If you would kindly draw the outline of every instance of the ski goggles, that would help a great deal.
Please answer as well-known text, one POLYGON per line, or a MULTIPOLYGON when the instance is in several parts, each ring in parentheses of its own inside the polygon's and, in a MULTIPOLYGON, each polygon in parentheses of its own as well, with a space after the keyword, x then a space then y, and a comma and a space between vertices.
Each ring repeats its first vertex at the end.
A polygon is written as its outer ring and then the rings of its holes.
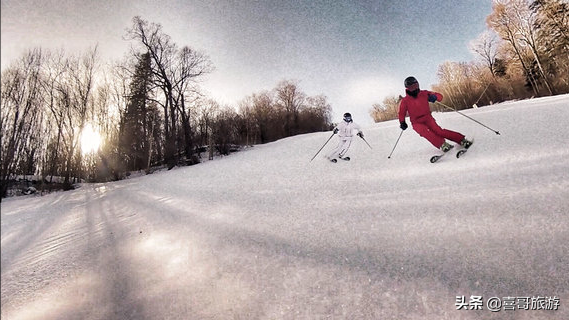
POLYGON ((413 83, 406 87, 407 90, 412 92, 413 91, 418 90, 419 88, 419 84, 417 83, 413 83))

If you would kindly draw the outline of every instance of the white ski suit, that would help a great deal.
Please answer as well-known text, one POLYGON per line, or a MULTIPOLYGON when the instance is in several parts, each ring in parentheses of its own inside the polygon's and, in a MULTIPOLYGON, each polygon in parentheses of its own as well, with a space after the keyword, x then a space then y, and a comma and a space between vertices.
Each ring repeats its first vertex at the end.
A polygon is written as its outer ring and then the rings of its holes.
POLYGON ((330 152, 327 156, 328 159, 333 159, 337 157, 343 158, 347 152, 351 144, 355 132, 357 134, 362 133, 360 126, 352 121, 349 122, 343 121, 334 129, 334 131, 338 130, 337 132, 339 139, 337 147, 330 152))

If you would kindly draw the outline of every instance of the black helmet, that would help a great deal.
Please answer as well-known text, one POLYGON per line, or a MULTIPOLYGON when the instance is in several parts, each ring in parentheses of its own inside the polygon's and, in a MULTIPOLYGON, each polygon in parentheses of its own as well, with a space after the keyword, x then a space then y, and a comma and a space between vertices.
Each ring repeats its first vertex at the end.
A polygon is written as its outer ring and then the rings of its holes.
POLYGON ((418 82, 416 78, 412 76, 408 76, 404 81, 404 85, 407 89, 408 88, 412 85, 416 83, 418 84, 418 82))
POLYGON ((411 96, 417 98, 419 91, 420 93, 419 84, 416 78, 412 76, 409 76, 411 77, 407 77, 404 81, 404 83, 406 90, 407 94, 411 96))
POLYGON ((343 116, 343 120, 347 122, 351 122, 352 121, 352 117, 350 113, 345 113, 343 116))

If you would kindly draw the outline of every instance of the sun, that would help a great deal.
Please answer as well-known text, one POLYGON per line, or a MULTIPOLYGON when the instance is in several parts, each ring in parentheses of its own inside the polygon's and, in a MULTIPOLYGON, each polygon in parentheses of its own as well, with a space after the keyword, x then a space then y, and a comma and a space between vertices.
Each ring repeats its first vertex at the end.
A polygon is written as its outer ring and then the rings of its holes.
POLYGON ((99 133, 93 129, 92 124, 87 124, 83 129, 81 133, 81 147, 83 155, 90 153, 97 152, 101 143, 101 137, 99 133))

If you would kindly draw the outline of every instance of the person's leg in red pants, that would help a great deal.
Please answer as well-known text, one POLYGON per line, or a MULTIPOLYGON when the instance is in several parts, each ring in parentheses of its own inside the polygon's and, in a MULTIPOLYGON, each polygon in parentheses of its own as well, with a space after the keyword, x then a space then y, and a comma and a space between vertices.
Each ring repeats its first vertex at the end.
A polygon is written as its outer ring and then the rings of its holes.
POLYGON ((413 123, 413 129, 421 136, 428 140, 431 144, 437 148, 441 148, 446 139, 459 143, 466 137, 460 133, 442 128, 438 125, 433 117, 425 117, 425 119, 421 119, 421 121, 413 123))

